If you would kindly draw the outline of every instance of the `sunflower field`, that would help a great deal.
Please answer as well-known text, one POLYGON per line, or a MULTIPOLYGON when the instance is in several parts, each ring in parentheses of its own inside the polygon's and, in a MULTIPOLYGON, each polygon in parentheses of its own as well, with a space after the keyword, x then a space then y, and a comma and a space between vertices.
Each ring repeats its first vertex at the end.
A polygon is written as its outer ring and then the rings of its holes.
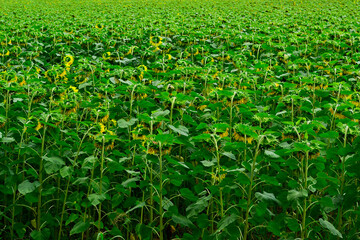
POLYGON ((68 240, 72 239, 187 240, 349 239, 360 240, 360 4, 358 0, 158 0, 0 0, 0 239, 68 240))

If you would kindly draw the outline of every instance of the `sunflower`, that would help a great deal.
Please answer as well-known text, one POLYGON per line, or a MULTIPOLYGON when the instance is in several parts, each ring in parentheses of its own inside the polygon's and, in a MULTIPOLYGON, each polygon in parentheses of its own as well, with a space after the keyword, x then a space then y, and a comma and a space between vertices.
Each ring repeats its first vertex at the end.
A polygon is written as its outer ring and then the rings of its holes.
POLYGON ((246 143, 251 144, 254 139, 253 137, 245 137, 240 135, 236 132, 235 131, 233 136, 236 141, 240 141, 246 143))
POLYGON ((137 67, 140 69, 141 73, 139 77, 139 80, 142 81, 144 77, 144 72, 148 71, 147 70, 147 67, 145 65, 141 65, 137 67), (141 69, 142 67, 143 69, 144 70, 141 69))
POLYGON ((73 64, 74 60, 74 57, 71 55, 66 55, 63 60, 64 60, 65 66, 69 67, 73 64))
POLYGON ((102 57, 105 61, 106 60, 110 59, 111 53, 109 52, 107 52, 103 54, 102 57))
POLYGON ((220 134, 220 137, 223 138, 229 136, 229 128, 227 128, 225 132, 220 134))
POLYGON ((0 56, 7 56, 11 53, 8 51, 5 53, 0 53, 0 56))
POLYGON ((40 130, 43 126, 40 122, 39 120, 38 123, 35 129, 36 131, 40 130))
POLYGON ((139 65, 138 67, 139 69, 143 68, 142 72, 144 72, 145 70, 145 72, 149 69, 144 65, 139 65))
POLYGON ((220 183, 224 178, 225 180, 226 174, 226 172, 224 168, 216 168, 216 172, 215 173, 211 173, 211 178, 214 179, 215 182, 219 182, 220 183))
POLYGON ((156 43, 153 42, 153 36, 150 36, 150 44, 155 47, 158 48, 158 45, 159 47, 162 43, 162 38, 160 36, 158 37, 159 41, 156 43))
POLYGON ((105 26, 101 24, 97 24, 96 23, 95 28, 99 29, 103 29, 104 27, 105 26))
POLYGON ((75 93, 77 93, 79 91, 76 87, 72 86, 70 86, 69 89, 70 89, 75 93))

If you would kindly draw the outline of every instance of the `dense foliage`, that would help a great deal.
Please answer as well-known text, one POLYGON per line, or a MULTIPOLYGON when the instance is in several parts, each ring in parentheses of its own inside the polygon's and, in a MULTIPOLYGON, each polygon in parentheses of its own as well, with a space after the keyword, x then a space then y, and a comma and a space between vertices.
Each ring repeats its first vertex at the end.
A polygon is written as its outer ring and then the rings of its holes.
POLYGON ((14 1, 0 0, 0 200, 0 235, 2 239, 262 239, 359 239, 360 225, 359 213, 360 139, 359 135, 360 103, 360 17, 358 1, 243 0, 125 1, 26 0, 14 1))

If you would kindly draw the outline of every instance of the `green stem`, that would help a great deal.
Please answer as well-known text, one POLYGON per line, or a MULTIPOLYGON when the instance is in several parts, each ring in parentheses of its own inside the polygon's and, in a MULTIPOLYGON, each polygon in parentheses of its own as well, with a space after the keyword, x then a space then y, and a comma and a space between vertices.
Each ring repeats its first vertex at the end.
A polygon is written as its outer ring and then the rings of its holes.
MULTIPOLYGON (((42 198, 41 193, 42 195, 42 191, 43 173, 42 175, 43 169, 43 158, 45 146, 45 142, 47 126, 48 125, 44 124, 42 137, 41 150, 40 157, 39 176, 39 181, 40 185, 38 191, 38 196, 37 215, 37 219, 36 230, 39 231, 40 231, 41 221, 41 210, 42 198)), ((47 121, 48 117, 47 117, 45 122, 47 123, 47 121)))
POLYGON ((230 112, 230 128, 229 133, 230 141, 232 141, 232 129, 233 113, 233 104, 234 98, 236 94, 236 92, 234 92, 234 94, 231 99, 230 112))
POLYGON ((164 239, 163 232, 164 227, 163 224, 163 192, 162 194, 163 188, 163 182, 162 178, 163 174, 162 154, 162 145, 160 141, 159 143, 159 148, 160 152, 159 161, 159 168, 160 173, 159 176, 160 180, 159 193, 159 206, 160 224, 160 240, 162 240, 164 239))
MULTIPOLYGON (((101 159, 100 174, 99 189, 99 193, 101 196, 102 192, 102 180, 103 176, 104 160, 105 141, 105 137, 103 135, 102 140, 102 148, 101 159)), ((101 201, 99 205, 98 216, 98 231, 100 234, 101 230, 101 211, 102 205, 101 201)))
MULTIPOLYGON (((342 159, 341 166, 341 175, 340 179, 341 183, 340 190, 340 194, 342 197, 344 193, 345 179, 345 155, 342 159)), ((343 224, 342 223, 343 212, 343 208, 342 204, 339 208, 338 219, 338 226, 339 230, 341 228, 343 224)), ((346 126, 345 131, 344 141, 343 146, 345 149, 347 141, 348 126, 346 126)))
MULTIPOLYGON (((61 212, 58 236, 58 238, 56 239, 60 240, 62 235, 62 229, 64 216, 67 199, 72 175, 70 175, 67 182, 65 192, 64 199, 62 207, 62 211, 61 212)), ((82 144, 89 131, 92 129, 90 127, 89 129, 84 135, 81 141, 77 150, 77 151, 73 164, 73 166, 76 166, 77 159, 79 155, 82 144)), ((89 185, 90 187, 90 184, 89 185)))
POLYGON ((170 125, 172 125, 173 111, 174 106, 176 98, 177 97, 173 97, 171 100, 171 105, 170 120, 170 125))
POLYGON ((252 193, 254 181, 254 177, 256 161, 259 153, 259 148, 264 136, 259 136, 260 138, 258 142, 253 161, 251 167, 250 180, 250 184, 248 189, 247 198, 247 207, 245 215, 245 221, 244 238, 242 239, 247 240, 249 229, 249 218, 250 208, 252 197, 252 193))
MULTIPOLYGON (((307 207, 307 199, 305 198, 304 200, 303 209, 301 229, 301 239, 306 239, 306 234, 307 236, 306 229, 306 225, 307 207)), ((303 177, 304 181, 304 189, 307 190, 307 186, 308 172, 308 167, 309 153, 310 152, 306 151, 306 155, 305 162, 304 171, 303 169, 304 175, 303 177)))
MULTIPOLYGON (((150 221, 148 222, 152 223, 153 221, 153 211, 154 207, 153 190, 153 165, 151 162, 150 164, 149 176, 150 180, 150 221)), ((150 126, 150 133, 152 136, 153 132, 153 122, 151 119, 150 126)), ((147 148, 147 154, 148 152, 150 143, 148 141, 147 148)), ((153 234, 151 231, 151 235, 150 239, 152 240, 153 238, 153 234)))
MULTIPOLYGON (((17 187, 15 183, 13 190, 13 195, 12 210, 11 227, 11 232, 10 230, 11 238, 13 240, 14 238, 14 233, 15 215, 16 197, 16 193, 17 187)), ((26 127, 25 124, 22 132, 19 147, 17 161, 18 162, 16 166, 16 176, 18 175, 19 167, 20 155, 24 139, 24 135, 26 131, 26 127)))

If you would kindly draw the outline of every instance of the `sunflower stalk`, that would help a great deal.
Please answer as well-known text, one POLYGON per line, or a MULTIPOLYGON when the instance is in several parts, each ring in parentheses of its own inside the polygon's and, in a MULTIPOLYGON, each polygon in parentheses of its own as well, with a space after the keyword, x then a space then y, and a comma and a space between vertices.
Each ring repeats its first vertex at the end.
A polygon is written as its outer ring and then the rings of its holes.
POLYGON ((253 186, 254 184, 255 170, 257 158, 259 154, 259 149, 264 137, 263 135, 260 135, 259 138, 255 152, 255 155, 252 162, 250 174, 250 183, 248 188, 247 197, 247 206, 245 214, 244 226, 244 235, 243 240, 247 240, 248 239, 249 227, 250 227, 249 222, 249 217, 251 206, 252 196, 253 186))

